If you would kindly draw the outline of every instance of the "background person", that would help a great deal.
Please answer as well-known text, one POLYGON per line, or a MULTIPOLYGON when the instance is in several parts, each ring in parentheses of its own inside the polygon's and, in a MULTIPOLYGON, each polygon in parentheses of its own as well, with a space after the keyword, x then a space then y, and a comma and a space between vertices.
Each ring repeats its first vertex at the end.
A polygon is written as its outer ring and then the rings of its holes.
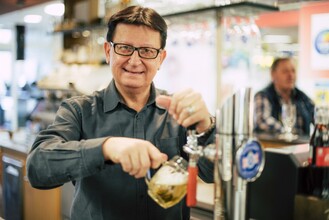
POLYGON ((314 109, 314 103, 307 95, 296 87, 296 71, 295 66, 291 58, 276 58, 271 67, 271 83, 261 91, 257 92, 254 98, 254 126, 255 132, 278 133, 282 132, 282 123, 280 122, 281 108, 283 103, 296 105, 297 118, 294 129, 296 133, 304 135, 310 135, 310 125, 313 121, 314 109))
MULTIPOLYGON (((47 129, 40 132, 31 149, 27 159, 27 171, 29 180, 32 186, 41 189, 55 188, 71 181, 75 183, 75 190, 71 213, 71 220, 99 220, 103 219, 124 220, 138 219, 145 220, 165 219, 172 220, 189 219, 189 210, 186 206, 184 200, 170 208, 164 209, 155 203, 147 194, 147 187, 144 177, 147 171, 151 168, 156 169, 166 160, 178 154, 188 160, 182 148, 186 143, 187 127, 195 124, 198 133, 206 132, 200 140, 201 144, 213 143, 215 130, 213 121, 203 99, 200 94, 189 89, 167 96, 166 91, 157 89, 153 83, 153 79, 165 58, 167 53, 165 49, 167 34, 167 26, 163 18, 154 10, 137 6, 131 6, 113 15, 110 19, 108 25, 107 41, 104 45, 106 60, 110 67, 113 77, 108 87, 89 96, 79 96, 68 99, 63 102, 58 110, 55 120, 47 129)), ((201 157, 198 164, 200 178, 207 182, 213 182, 213 163, 201 157)))

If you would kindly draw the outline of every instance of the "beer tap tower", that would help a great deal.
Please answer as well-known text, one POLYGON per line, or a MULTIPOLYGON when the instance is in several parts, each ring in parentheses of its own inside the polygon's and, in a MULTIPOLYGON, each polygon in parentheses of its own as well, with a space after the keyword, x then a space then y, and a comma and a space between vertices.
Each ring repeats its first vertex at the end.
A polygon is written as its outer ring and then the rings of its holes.
POLYGON ((232 95, 216 113, 216 139, 215 143, 204 147, 198 146, 197 141, 196 133, 190 130, 187 143, 183 148, 190 156, 189 178, 187 194, 187 206, 195 206, 196 185, 197 169, 195 165, 200 155, 205 157, 214 162, 214 220, 242 220, 246 219, 246 200, 247 182, 256 180, 263 170, 265 160, 262 145, 252 136, 253 126, 253 96, 251 88, 243 88, 232 95))

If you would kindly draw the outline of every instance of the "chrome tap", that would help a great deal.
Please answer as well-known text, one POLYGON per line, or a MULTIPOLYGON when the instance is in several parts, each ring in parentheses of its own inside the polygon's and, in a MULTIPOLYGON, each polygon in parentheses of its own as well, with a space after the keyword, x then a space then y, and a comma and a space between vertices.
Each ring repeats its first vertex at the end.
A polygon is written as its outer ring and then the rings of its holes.
POLYGON ((198 169, 197 164, 199 157, 203 155, 203 148, 202 146, 198 146, 198 136, 195 129, 195 125, 193 125, 188 128, 187 144, 183 148, 185 152, 189 154, 188 172, 189 174, 188 178, 187 191, 187 195, 186 199, 187 203, 187 206, 191 207, 196 205, 197 202, 196 197, 197 178, 198 174, 198 169))
POLYGON ((187 138, 187 143, 184 147, 184 151, 190 155, 189 164, 189 178, 187 194, 187 206, 196 206, 196 192, 197 164, 199 157, 203 156, 210 160, 214 163, 214 220, 244 220, 246 216, 246 186, 248 181, 254 181, 261 173, 264 166, 264 152, 260 143, 252 136, 253 126, 253 101, 252 90, 248 87, 237 92, 225 102, 223 106, 216 112, 216 130, 215 143, 205 146, 198 146, 197 135, 194 127, 188 129, 189 134, 187 138))

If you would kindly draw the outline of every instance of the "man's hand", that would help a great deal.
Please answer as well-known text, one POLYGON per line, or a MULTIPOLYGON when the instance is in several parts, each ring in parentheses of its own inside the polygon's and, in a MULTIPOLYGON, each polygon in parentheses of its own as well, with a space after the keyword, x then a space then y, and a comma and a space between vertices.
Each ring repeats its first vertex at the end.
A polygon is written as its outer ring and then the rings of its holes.
POLYGON ((207 130, 211 126, 210 114, 202 97, 201 94, 189 89, 180 92, 176 93, 172 96, 167 96, 161 95, 156 98, 156 102, 161 106, 167 109, 168 111, 179 124, 185 127, 188 127, 192 125, 196 124, 196 129, 199 134, 207 130))
POLYGON ((105 141, 103 145, 103 153, 105 160, 111 160, 112 162, 121 164, 123 170, 136 178, 140 178, 145 176, 147 172, 150 168, 156 169, 164 162, 168 159, 167 155, 160 152, 153 144, 148 141, 143 140, 139 139, 120 137, 111 137, 105 141))

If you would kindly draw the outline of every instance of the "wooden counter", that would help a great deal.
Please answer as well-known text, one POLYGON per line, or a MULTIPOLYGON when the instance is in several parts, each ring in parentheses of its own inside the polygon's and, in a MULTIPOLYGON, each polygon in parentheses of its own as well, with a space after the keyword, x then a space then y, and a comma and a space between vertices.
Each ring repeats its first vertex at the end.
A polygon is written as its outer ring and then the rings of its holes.
POLYGON ((278 134, 273 134, 259 133, 261 134, 256 134, 254 135, 262 145, 265 148, 269 148, 269 147, 273 148, 280 147, 285 147, 294 145, 307 144, 309 143, 310 136, 298 136, 297 139, 293 140, 288 140, 280 139, 278 134))
MULTIPOLYGON (((23 198, 23 207, 21 207, 23 212, 23 220, 41 220, 45 219, 50 220, 61 220, 61 189, 57 188, 50 190, 39 190, 32 187, 31 186, 26 175, 26 159, 29 148, 29 146, 25 143, 18 141, 21 137, 17 137, 12 141, 7 134, 3 132, 0 132, 0 186, 1 190, 0 197, 1 195, 0 202, 1 200, 0 216, 4 218, 4 203, 6 202, 3 196, 3 188, 5 184, 3 179, 5 170, 3 156, 18 161, 22 163, 22 177, 16 177, 18 178, 22 178, 23 182, 22 186, 23 198)), ((23 134, 17 134, 20 135, 25 135, 23 134)), ((17 206, 17 211, 19 208, 17 206)))
POLYGON ((198 178, 197 187, 197 206, 200 208, 213 211, 214 201, 214 184, 212 183, 206 183, 202 181, 202 180, 198 178))

